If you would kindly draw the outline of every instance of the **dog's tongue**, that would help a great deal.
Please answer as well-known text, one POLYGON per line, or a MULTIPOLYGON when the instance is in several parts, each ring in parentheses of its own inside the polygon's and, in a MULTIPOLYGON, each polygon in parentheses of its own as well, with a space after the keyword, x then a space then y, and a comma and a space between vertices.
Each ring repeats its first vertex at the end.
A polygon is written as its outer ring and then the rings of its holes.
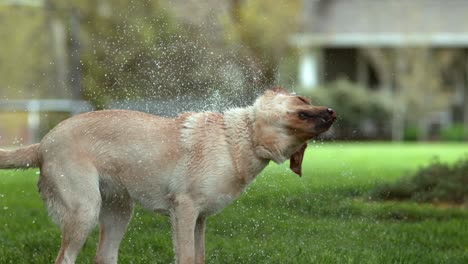
POLYGON ((290 169, 295 173, 300 176, 302 176, 302 164, 304 152, 307 146, 307 144, 303 144, 298 151, 297 151, 291 156, 290 161, 290 169))

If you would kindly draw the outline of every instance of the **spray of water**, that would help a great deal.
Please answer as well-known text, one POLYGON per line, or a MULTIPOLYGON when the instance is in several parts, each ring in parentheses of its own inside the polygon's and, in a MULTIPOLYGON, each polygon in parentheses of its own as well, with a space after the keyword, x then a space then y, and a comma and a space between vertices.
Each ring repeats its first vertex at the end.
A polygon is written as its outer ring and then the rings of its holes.
POLYGON ((86 97, 95 102, 98 108, 112 108, 133 109, 171 117, 183 111, 222 111, 228 108, 248 105, 264 88, 260 86, 255 86, 254 80, 258 79, 259 71, 254 69, 249 60, 239 58, 239 53, 235 50, 222 49, 209 38, 201 33, 197 34, 183 29, 181 25, 173 25, 161 18, 155 17, 146 22, 143 18, 139 23, 118 25, 117 30, 120 34, 112 35, 94 34, 91 39, 92 47, 84 64, 87 88, 86 97))

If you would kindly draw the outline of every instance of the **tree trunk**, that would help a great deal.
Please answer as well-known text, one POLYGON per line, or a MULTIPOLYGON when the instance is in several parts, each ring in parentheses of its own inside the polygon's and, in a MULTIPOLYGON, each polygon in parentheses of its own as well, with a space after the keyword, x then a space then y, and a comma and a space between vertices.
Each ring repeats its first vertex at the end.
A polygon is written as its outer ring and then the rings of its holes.
POLYGON ((69 60, 70 68, 70 87, 73 99, 80 100, 82 99, 82 67, 81 63, 80 56, 81 47, 79 34, 80 28, 80 16, 77 9, 72 9, 70 13, 71 17, 70 28, 70 62, 69 60))
POLYGON ((462 102, 463 108, 463 119, 464 133, 464 137, 465 141, 468 141, 468 52, 466 52, 465 55, 465 62, 466 62, 465 66, 466 74, 463 92, 463 104, 462 102))
POLYGON ((393 95, 393 107, 392 130, 392 141, 401 141, 404 139, 405 119, 405 99, 403 94, 402 89, 406 89, 404 82, 402 77, 407 69, 407 63, 406 59, 402 53, 398 50, 395 51, 396 61, 395 65, 396 80, 393 95))
POLYGON ((66 57, 65 28, 61 20, 54 15, 54 8, 50 0, 46 0, 44 5, 45 7, 46 21, 48 28, 50 36, 50 46, 52 51, 54 64, 53 63, 54 69, 53 69, 55 80, 53 87, 51 87, 51 93, 47 96, 53 96, 57 98, 62 98, 67 96, 66 91, 68 91, 67 87, 67 68, 66 57))
MULTIPOLYGON (((428 111, 422 111, 422 114, 417 114, 419 115, 419 119, 417 122, 419 133, 417 136, 418 141, 425 141, 429 140, 430 129, 428 111)), ((423 65, 427 65, 427 63, 431 63, 431 61, 435 61, 433 62, 437 64, 436 60, 431 60, 432 52, 430 49, 422 49, 421 57, 418 59, 419 63, 423 65)), ((433 94, 429 92, 425 94, 420 94, 428 104, 433 105, 434 101, 433 94)), ((420 79, 420 78, 416 77, 416 82, 411 85, 422 87, 423 86, 429 87, 427 86, 429 85, 420 79)), ((416 66, 412 64, 413 68, 416 66)), ((429 73, 424 73, 424 74, 431 74, 429 73)))
POLYGON ((240 9, 242 4, 242 0, 231 0, 230 3, 230 13, 231 17, 235 23, 239 23, 240 21, 240 9))

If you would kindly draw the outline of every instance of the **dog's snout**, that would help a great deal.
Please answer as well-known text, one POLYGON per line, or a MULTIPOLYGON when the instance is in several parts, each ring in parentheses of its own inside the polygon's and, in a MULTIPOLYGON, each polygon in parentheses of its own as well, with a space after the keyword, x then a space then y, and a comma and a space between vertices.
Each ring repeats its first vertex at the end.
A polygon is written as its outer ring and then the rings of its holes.
POLYGON ((336 113, 333 109, 329 108, 327 108, 326 112, 327 110, 327 112, 332 118, 336 118, 336 113))

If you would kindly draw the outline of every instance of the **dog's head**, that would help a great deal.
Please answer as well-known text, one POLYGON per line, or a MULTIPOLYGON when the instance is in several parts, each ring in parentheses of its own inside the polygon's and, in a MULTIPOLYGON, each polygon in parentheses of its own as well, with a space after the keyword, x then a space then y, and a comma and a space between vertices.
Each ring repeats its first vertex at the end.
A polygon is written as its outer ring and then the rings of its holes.
POLYGON ((295 95, 280 87, 273 90, 268 90, 254 102, 255 121, 254 126, 256 152, 260 157, 272 160, 277 163, 281 163, 290 158, 290 166, 293 171, 300 176, 302 172, 301 167, 304 152, 307 146, 307 141, 328 130, 336 119, 336 113, 331 108, 320 106, 314 106, 309 99, 302 96, 295 95))

